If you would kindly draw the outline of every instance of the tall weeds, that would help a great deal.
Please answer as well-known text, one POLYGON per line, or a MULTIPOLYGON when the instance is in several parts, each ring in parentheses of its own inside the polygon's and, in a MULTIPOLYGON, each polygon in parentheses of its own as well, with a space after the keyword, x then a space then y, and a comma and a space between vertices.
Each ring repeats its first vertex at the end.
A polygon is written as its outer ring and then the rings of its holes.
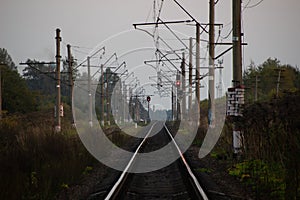
POLYGON ((296 92, 292 93, 289 93, 279 99, 274 99, 267 102, 262 102, 250 105, 245 109, 244 120, 241 124, 244 130, 245 154, 246 162, 249 166, 254 161, 259 161, 259 163, 264 163, 262 168, 255 168, 252 174, 256 174, 255 178, 251 175, 250 179, 255 180, 255 189, 259 198, 267 196, 267 197, 275 199, 295 199, 300 198, 300 133, 300 119, 299 115, 300 111, 300 92, 296 92))
POLYGON ((92 164, 94 160, 85 149, 81 143, 74 129, 64 129, 62 133, 54 133, 51 127, 51 122, 47 121, 45 117, 41 116, 34 119, 29 116, 13 116, 2 119, 0 126, 0 175, 1 179, 0 186, 0 199, 53 199, 55 195, 62 187, 66 187, 78 179, 86 167, 92 164))

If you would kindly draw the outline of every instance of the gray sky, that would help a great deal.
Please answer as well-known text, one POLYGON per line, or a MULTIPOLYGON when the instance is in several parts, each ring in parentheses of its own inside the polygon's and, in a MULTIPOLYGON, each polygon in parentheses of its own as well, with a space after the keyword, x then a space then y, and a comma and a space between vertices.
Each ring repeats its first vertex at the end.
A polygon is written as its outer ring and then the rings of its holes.
MULTIPOLYGON (((1 27, 0 42, 0 47, 6 48, 16 64, 29 58, 34 59, 48 61, 55 61, 55 29, 60 27, 63 40, 62 51, 64 57, 66 54, 65 44, 69 43, 74 46, 94 48, 104 40, 120 32, 132 29, 132 23, 137 22, 151 21, 153 0, 46 0, 0 0, 0 23, 1 27)), ((300 0, 264 0, 261 4, 256 7, 243 10, 243 28, 245 35, 244 39, 248 44, 244 49, 244 64, 248 65, 252 59, 256 64, 260 64, 269 57, 277 57, 283 64, 300 65, 299 47, 300 45, 300 0)), ((178 0, 199 22, 208 22, 208 0, 178 0)), ((226 36, 231 29, 231 0, 220 0, 216 7, 216 22, 224 23, 224 27, 221 33, 222 36, 226 36)), ((189 18, 178 7, 172 0, 165 0, 161 17, 165 20, 180 20, 189 18)), ((231 52, 224 57, 225 76, 231 77, 231 52)), ((78 48, 74 52, 75 56, 80 60, 86 56, 83 52, 88 52, 92 49, 78 48)), ((180 27, 178 30, 187 34, 193 34, 193 28, 186 26, 187 32, 180 27)), ((231 78, 227 78, 224 82, 227 87, 230 86, 231 78)), ((249 6, 256 4, 259 0, 251 0, 249 6)), ((127 43, 124 41, 120 46, 126 48, 127 43)), ((222 41, 228 43, 231 39, 231 35, 227 40, 222 41)), ((244 0, 243 6, 247 4, 248 0, 244 0)), ((219 48, 215 52, 220 52, 223 50, 219 48)), ((177 30, 177 26, 173 28, 177 30)))

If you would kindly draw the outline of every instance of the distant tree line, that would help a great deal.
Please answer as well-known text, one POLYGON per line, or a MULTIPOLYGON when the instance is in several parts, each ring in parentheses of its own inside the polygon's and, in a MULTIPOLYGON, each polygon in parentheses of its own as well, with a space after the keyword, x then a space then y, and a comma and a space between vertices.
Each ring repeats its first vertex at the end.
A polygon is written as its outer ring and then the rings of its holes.
POLYGON ((277 86, 278 88, 278 96, 282 96, 284 93, 299 90, 300 88, 300 73, 299 68, 289 65, 285 65, 281 64, 279 60, 270 58, 262 64, 257 66, 252 62, 248 68, 244 73, 243 80, 246 87, 246 99, 249 103, 255 101, 255 97, 257 94, 257 100, 264 100, 272 98, 277 96, 277 86))

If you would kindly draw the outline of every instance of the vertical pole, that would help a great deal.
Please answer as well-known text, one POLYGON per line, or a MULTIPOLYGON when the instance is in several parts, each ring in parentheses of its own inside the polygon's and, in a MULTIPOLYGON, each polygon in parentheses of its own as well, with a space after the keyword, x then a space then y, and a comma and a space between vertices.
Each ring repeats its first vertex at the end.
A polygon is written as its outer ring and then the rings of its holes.
POLYGON ((73 60, 71 52, 71 45, 69 44, 67 45, 68 61, 68 68, 69 74, 70 94, 69 93, 70 97, 70 101, 71 113, 71 125, 74 126, 75 126, 75 123, 73 113, 73 92, 74 88, 73 75, 73 69, 72 64, 73 66, 73 60))
POLYGON ((180 109, 179 102, 179 92, 181 83, 180 82, 180 76, 179 71, 177 71, 176 82, 176 90, 175 95, 176 95, 175 99, 176 113, 176 119, 178 122, 179 118, 180 109), (179 86, 177 82, 177 81, 179 81, 179 86))
POLYGON ((140 120, 140 106, 137 94, 136 96, 136 100, 137 108, 137 124, 140 120))
POLYGON ((125 80, 123 83, 123 88, 124 92, 123 90, 124 102, 123 100, 124 104, 123 102, 123 108, 124 122, 127 122, 127 117, 126 112, 127 114, 126 110, 127 106, 127 87, 125 83, 125 80))
POLYGON ((137 108, 138 110, 137 105, 137 101, 136 96, 134 101, 135 103, 135 121, 137 124, 138 117, 138 113, 137 108))
POLYGON ((180 113, 181 115, 180 108, 179 95, 178 90, 179 90, 177 87, 177 94, 175 99, 176 103, 176 112, 177 110, 176 115, 176 119, 177 121, 180 120, 180 113))
POLYGON ((223 77, 222 72, 222 65, 223 61, 219 61, 219 68, 220 66, 219 71, 219 82, 217 88, 218 88, 217 93, 217 97, 220 98, 222 97, 223 90, 222 79, 222 75, 223 77))
MULTIPOLYGON (((242 85, 242 64, 241 33, 241 0, 233 0, 233 4, 232 2, 233 7, 232 12, 233 34, 232 38, 233 46, 233 87, 237 88, 238 86, 242 85)), ((234 117, 233 126, 233 141, 234 155, 237 156, 241 153, 242 143, 242 136, 241 129, 242 128, 238 127, 237 122, 239 121, 239 117, 237 116, 238 117, 234 117)))
POLYGON ((103 68, 103 64, 101 64, 101 123, 103 127, 105 125, 104 112, 104 107, 105 109, 104 102, 104 79, 103 68))
POLYGON ((2 118, 2 64, 0 64, 0 121, 2 118))
POLYGON ((61 96, 60 79, 60 58, 61 60, 60 51, 60 44, 61 40, 60 33, 60 29, 56 29, 56 65, 56 82, 57 80, 56 87, 57 91, 56 102, 56 117, 55 130, 56 132, 60 132, 61 130, 61 121, 60 114, 61 96))
POLYGON ((189 86, 188 103, 189 117, 191 117, 191 114, 190 116, 192 109, 192 78, 193 74, 192 71, 193 65, 192 67, 193 57, 193 46, 192 41, 193 43, 193 39, 191 36, 189 39, 189 86))
POLYGON ((89 106, 89 124, 91 128, 93 126, 92 117, 92 101, 91 86, 91 79, 90 64, 90 58, 88 55, 87 59, 87 63, 88 77, 88 90, 89 106))
POLYGON ((172 84, 171 93, 171 118, 172 122, 174 119, 173 115, 174 117, 173 112, 174 114, 173 106, 174 108, 173 103, 173 86, 172 84))
POLYGON ((109 127, 110 125, 110 109, 111 111, 110 106, 110 92, 109 88, 110 82, 109 84, 110 80, 109 82, 108 77, 109 77, 111 76, 106 73, 106 78, 107 76, 106 80, 106 84, 107 82, 106 87, 107 85, 106 90, 106 95, 107 111, 107 123, 109 127))
POLYGON ((120 121, 118 122, 121 123, 124 121, 123 116, 124 116, 123 114, 123 110, 122 93, 123 91, 121 79, 118 79, 117 83, 116 81, 116 86, 118 90, 114 94, 115 98, 114 96, 114 100, 116 103, 117 100, 117 107, 115 103, 115 106, 116 107, 118 108, 113 110, 116 110, 113 112, 117 113, 117 117, 118 116, 120 121))
POLYGON ((238 86, 242 84, 242 62, 241 35, 241 0, 233 0, 233 35, 232 39, 233 45, 233 85, 234 87, 238 86))
POLYGON ((176 104, 174 100, 174 95, 175 97, 174 92, 174 86, 172 85, 171 97, 172 105, 172 120, 175 120, 175 104, 176 104))
POLYGON ((182 113, 181 111, 182 116, 185 116, 186 112, 186 90, 185 79, 186 81, 185 76, 186 72, 185 71, 185 54, 183 51, 182 56, 181 72, 182 76, 181 76, 182 92, 182 109, 181 107, 182 113))
POLYGON ((129 88, 129 101, 130 105, 129 110, 130 108, 129 112, 131 116, 131 117, 130 121, 134 119, 133 115, 134 116, 135 115, 133 105, 132 107, 133 102, 132 93, 132 89, 130 85, 129 88))
POLYGON ((215 50, 214 37, 215 32, 214 28, 215 14, 215 2, 214 0, 210 0, 210 8, 209 27, 209 90, 208 94, 209 100, 209 110, 208 115, 209 123, 210 127, 214 127, 215 123, 215 69, 214 64, 215 50))
POLYGON ((279 94, 279 90, 281 75, 281 69, 279 69, 277 82, 276 91, 276 98, 278 98, 279 94))
POLYGON ((196 26, 196 101, 198 102, 198 106, 199 118, 198 124, 200 127, 200 24, 197 23, 196 26))
POLYGON ((148 123, 148 119, 150 123, 150 101, 148 101, 148 113, 147 121, 148 123))
POLYGON ((255 80, 255 101, 259 100, 258 99, 258 76, 256 73, 255 80))

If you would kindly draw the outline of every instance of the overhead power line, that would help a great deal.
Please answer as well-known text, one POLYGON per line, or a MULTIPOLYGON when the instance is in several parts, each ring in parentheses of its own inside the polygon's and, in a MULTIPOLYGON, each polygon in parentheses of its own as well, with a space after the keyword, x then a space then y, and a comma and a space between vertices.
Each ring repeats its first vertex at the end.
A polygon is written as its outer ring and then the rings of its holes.
POLYGON ((252 0, 250 0, 246 6, 243 8, 246 9, 252 8, 256 7, 261 4, 264 0, 261 0, 255 4, 249 6, 249 5, 251 1, 252 0))
POLYGON ((224 37, 220 35, 221 38, 225 40, 226 39, 230 36, 233 30, 232 28, 229 33, 225 36, 224 37))

